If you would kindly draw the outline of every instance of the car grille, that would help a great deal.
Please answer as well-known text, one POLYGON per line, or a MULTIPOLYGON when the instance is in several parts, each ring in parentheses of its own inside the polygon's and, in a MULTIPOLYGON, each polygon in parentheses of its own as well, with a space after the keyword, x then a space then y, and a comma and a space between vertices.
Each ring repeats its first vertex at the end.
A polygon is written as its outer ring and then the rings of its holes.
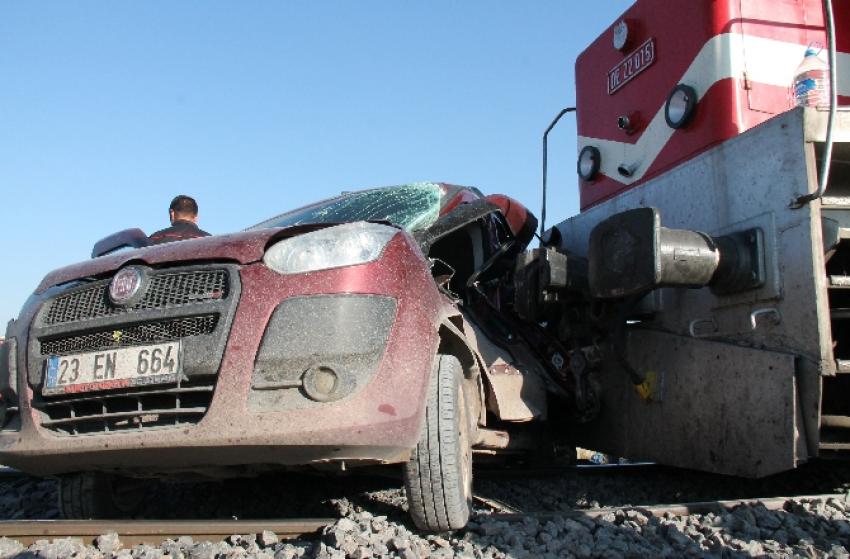
POLYGON ((34 322, 31 332, 27 374, 32 388, 32 408, 40 412, 40 426, 60 436, 72 436, 182 427, 198 423, 207 411, 212 399, 229 332, 241 292, 239 266, 228 263, 212 263, 200 265, 145 270, 148 278, 144 293, 136 303, 126 308, 113 306, 108 299, 109 277, 71 288, 47 301, 34 322), (93 352, 179 341, 182 352, 187 355, 179 380, 167 384, 125 387, 68 394, 42 394, 48 357, 93 352))
POLYGON ((77 395, 46 399, 37 396, 33 401, 33 407, 42 412, 41 426, 55 433, 65 435, 79 435, 165 428, 196 424, 203 416, 209 407, 214 391, 215 379, 184 381, 180 386, 163 387, 159 389, 148 387, 111 393, 77 395))
POLYGON ((198 270, 179 272, 154 274, 142 299, 134 305, 124 308, 110 305, 107 298, 109 280, 101 281, 58 297, 52 301, 42 321, 46 325, 61 324, 141 310, 168 308, 226 298, 228 294, 228 271, 219 270, 198 270))
POLYGON ((45 356, 94 351, 119 347, 158 343, 211 333, 215 330, 218 320, 218 315, 191 316, 116 327, 99 331, 41 340, 40 354, 45 356))

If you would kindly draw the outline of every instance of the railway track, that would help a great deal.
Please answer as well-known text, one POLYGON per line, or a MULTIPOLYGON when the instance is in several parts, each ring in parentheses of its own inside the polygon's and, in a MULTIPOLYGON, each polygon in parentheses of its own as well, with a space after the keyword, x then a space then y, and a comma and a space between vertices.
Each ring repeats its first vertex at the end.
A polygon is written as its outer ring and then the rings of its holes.
POLYGON ((595 464, 587 462, 581 462, 576 464, 543 466, 521 467, 508 467, 502 468, 486 465, 476 468, 475 473, 476 478, 485 479, 506 479, 535 477, 539 478, 556 477, 567 475, 627 475, 631 473, 638 474, 670 468, 649 462, 641 462, 618 464, 595 464))
MULTIPOLYGON (((646 471, 665 467, 649 462, 642 462, 619 464, 595 464, 588 462, 581 462, 576 464, 552 466, 501 468, 489 466, 476 467, 475 475, 485 478, 538 477, 546 477, 563 475, 569 473, 590 474, 597 473, 602 474, 633 471, 646 471)), ((11 467, 0 466, 0 481, 10 479, 32 477, 27 474, 11 467)))
MULTIPOLYGON (((265 531, 272 531, 282 540, 316 536, 326 527, 336 522, 337 518, 305 518, 297 519, 239 520, 36 520, 0 522, 0 536, 15 540, 28 546, 39 540, 53 540, 65 538, 79 539, 89 545, 101 534, 117 533, 123 545, 127 547, 139 544, 157 545, 166 540, 189 536, 195 541, 222 541, 233 535, 259 535, 265 531)), ((490 508, 493 512, 475 514, 475 520, 489 519, 510 522, 520 522, 530 517, 542 520, 583 515, 592 518, 600 518, 626 510, 636 510, 657 517, 729 512, 739 506, 762 506, 768 510, 783 510, 790 502, 823 501, 837 499, 850 506, 850 494, 826 494, 719 501, 681 503, 661 505, 610 507, 591 509, 577 509, 561 513, 523 512, 496 500, 475 496, 474 501, 490 508)))
POLYGON ((524 512, 495 499, 491 499, 475 496, 474 500, 483 505, 490 507, 494 512, 487 516, 509 521, 518 520, 531 516, 541 519, 569 516, 583 515, 593 518, 599 518, 619 511, 630 510, 638 510, 653 516, 662 517, 666 515, 675 516, 729 512, 741 505, 750 506, 760 505, 769 510, 783 510, 788 502, 800 502, 823 501, 830 499, 837 499, 850 506, 850 492, 811 495, 740 499, 734 500, 706 501, 645 506, 635 505, 586 509, 575 509, 564 513, 536 512, 524 512))
MULTIPOLYGON (((144 510, 148 518, 157 518, 160 510, 170 512, 176 503, 188 503, 187 514, 219 516, 217 520, 50 521, 0 521, 0 535, 45 553, 66 554, 83 544, 90 545, 102 534, 116 533, 124 550, 141 544, 170 550, 165 541, 187 536, 193 541, 176 544, 187 554, 193 549, 257 549, 298 551, 305 557, 324 547, 350 552, 365 530, 375 545, 393 546, 401 538, 424 557, 441 545, 450 545, 459 553, 489 547, 519 546, 537 557, 546 546, 540 542, 550 536, 563 543, 582 537, 578 525, 588 528, 586 546, 604 557, 606 536, 644 555, 655 555, 666 549, 681 552, 687 545, 699 547, 704 542, 693 535, 707 525, 718 531, 718 548, 739 551, 752 544, 752 530, 766 530, 760 521, 778 522, 791 531, 805 533, 821 551, 828 551, 833 542, 846 545, 843 533, 836 530, 850 508, 850 495, 840 492, 849 487, 850 470, 826 465, 766 484, 748 483, 744 489, 726 487, 723 480, 647 464, 625 465, 572 465, 475 471, 480 480, 492 472, 494 479, 476 488, 475 513, 469 536, 462 534, 440 540, 442 544, 417 533, 399 507, 401 496, 397 489, 383 489, 393 482, 354 484, 341 481, 339 487, 314 498, 345 497, 335 510, 327 507, 278 509, 265 503, 267 490, 255 492, 240 485, 226 489, 226 495, 247 495, 250 505, 220 506, 218 499, 184 501, 180 491, 163 490, 164 501, 144 510), (317 518, 228 520, 231 514, 243 518, 249 515, 312 515, 317 518), (250 538, 266 531, 274 532, 283 543, 270 547, 265 537, 250 538), (705 514, 736 510, 731 518, 707 519, 705 514), (536 493, 558 494, 557 500, 537 499, 536 493), (635 521, 633 511, 638 511, 642 517, 654 517, 647 523, 635 521), (641 535, 644 528, 659 537, 647 540, 641 535), (826 482, 812 483, 808 480, 824 478, 826 482)), ((30 509, 35 517, 47 508, 32 506, 39 499, 56 498, 51 484, 10 470, 0 472, 8 481, 9 503, 14 503, 19 491, 32 491, 28 505, 6 505, 7 514, 30 509)), ((793 542, 782 544, 781 552, 797 552, 793 542)), ((768 530, 762 539, 773 541, 773 531, 768 530)), ((312 499, 312 495, 303 495, 298 499, 312 499)))
POLYGON ((190 536, 196 541, 221 541, 232 535, 258 535, 265 531, 272 531, 282 540, 314 535, 338 519, 332 518, 306 518, 302 519, 240 520, 49 520, 0 521, 0 537, 6 537, 28 545, 40 540, 50 540, 64 538, 77 538, 90 545, 100 534, 117 533, 125 547, 140 544, 156 545, 167 539, 175 540, 182 536, 190 536))

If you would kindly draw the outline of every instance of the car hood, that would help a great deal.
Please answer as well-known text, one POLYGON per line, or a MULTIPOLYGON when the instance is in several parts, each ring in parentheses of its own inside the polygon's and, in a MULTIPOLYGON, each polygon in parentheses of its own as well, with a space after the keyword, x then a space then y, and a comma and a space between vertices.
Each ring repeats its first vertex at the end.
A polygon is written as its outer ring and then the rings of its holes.
POLYGON ((151 265, 200 261, 226 261, 248 264, 262 259, 265 249, 271 241, 294 236, 328 226, 324 224, 312 225, 254 230, 224 235, 211 236, 156 245, 100 257, 61 268, 48 273, 37 288, 36 293, 42 292, 50 287, 80 278, 95 277, 115 270, 131 262, 151 265))

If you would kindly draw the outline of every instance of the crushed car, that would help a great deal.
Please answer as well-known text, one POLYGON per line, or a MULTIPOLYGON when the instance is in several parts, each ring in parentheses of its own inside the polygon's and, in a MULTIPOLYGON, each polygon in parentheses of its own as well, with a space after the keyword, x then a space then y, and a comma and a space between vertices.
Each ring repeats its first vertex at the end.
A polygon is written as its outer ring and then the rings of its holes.
POLYGON ((0 358, 0 462, 33 474, 59 477, 61 515, 72 519, 132 515, 139 493, 121 489, 135 478, 202 476, 221 478, 297 468, 342 472, 366 465, 401 465, 411 516, 420 530, 445 531, 464 527, 470 515, 473 453, 482 460, 537 455, 569 444, 567 429, 548 429, 553 417, 593 413, 593 390, 551 355, 584 359, 586 354, 559 347, 539 318, 523 322, 521 309, 534 304, 513 293, 515 284, 537 279, 545 255, 524 251, 534 235, 537 220, 525 207, 507 196, 486 196, 476 189, 430 182, 346 193, 272 218, 242 232, 145 247, 142 232, 130 229, 98 242, 92 259, 48 273, 8 329, 0 358))

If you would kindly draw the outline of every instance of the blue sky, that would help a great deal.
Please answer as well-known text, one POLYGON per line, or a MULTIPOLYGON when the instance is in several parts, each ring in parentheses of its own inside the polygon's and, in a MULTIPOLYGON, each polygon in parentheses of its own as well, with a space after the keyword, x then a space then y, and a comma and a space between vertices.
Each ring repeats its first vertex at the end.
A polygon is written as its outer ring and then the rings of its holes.
MULTIPOLYGON (((4 251, 0 322, 12 318, 43 275, 50 269, 87 258, 94 241, 116 230, 137 226, 149 233, 167 225, 167 204, 179 192, 198 198, 201 226, 214 234, 238 230, 272 215, 345 190, 426 180, 478 186, 486 192, 510 194, 540 214, 541 135, 554 114, 574 102, 573 66, 576 56, 632 3, 625 0, 585 3, 566 1, 462 1, 403 2, 305 1, 264 2, 4 2, 0 8, 0 235, 4 251)), ((574 121, 569 117, 551 134, 549 223, 577 212, 574 121)))

